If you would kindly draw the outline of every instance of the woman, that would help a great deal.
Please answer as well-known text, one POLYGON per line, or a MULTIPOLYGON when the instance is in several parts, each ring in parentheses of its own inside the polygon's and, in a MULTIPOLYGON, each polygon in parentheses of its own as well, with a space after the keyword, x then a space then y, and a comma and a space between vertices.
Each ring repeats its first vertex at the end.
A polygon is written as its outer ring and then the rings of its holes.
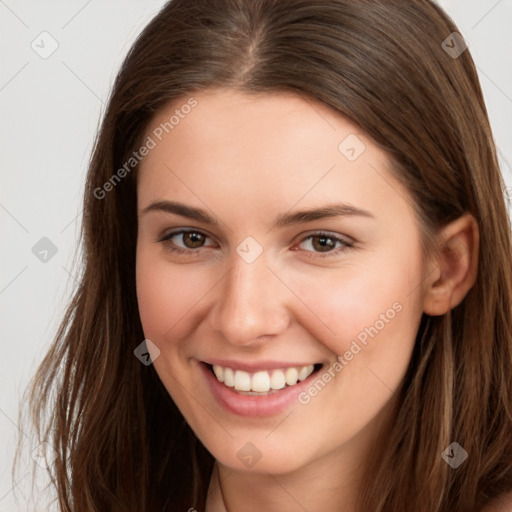
POLYGON ((176 0, 168 3, 139 36, 119 72, 94 150, 85 191, 83 235, 85 263, 81 282, 53 345, 35 377, 29 398, 40 440, 51 444, 57 456, 50 468, 61 510, 85 511, 240 510, 309 510, 454 512, 509 510, 512 485, 512 284, 510 229, 494 144, 474 64, 454 24, 436 4, 426 1, 176 0), (46 410, 54 411, 49 421, 38 421, 46 410))

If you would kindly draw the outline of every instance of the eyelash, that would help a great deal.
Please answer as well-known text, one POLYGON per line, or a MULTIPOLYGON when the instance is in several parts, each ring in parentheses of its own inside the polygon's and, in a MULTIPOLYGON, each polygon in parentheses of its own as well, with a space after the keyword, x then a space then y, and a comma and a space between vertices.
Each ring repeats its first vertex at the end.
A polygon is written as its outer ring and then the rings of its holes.
MULTIPOLYGON (((323 254, 319 252, 305 250, 306 253, 312 253, 316 256, 307 255, 309 257, 328 258, 352 248, 354 244, 327 232, 320 231, 312 233, 300 240, 299 245, 309 239, 320 237, 325 237, 331 239, 336 243, 340 242, 343 246, 323 254)), ((184 249, 173 245, 170 239, 175 236, 187 233, 193 233, 200 234, 205 237, 209 238, 208 235, 200 230, 194 229, 181 229, 169 233, 157 241, 162 243, 164 245, 165 249, 180 254, 186 254, 189 256, 193 256, 197 255, 202 247, 195 249, 184 249)))

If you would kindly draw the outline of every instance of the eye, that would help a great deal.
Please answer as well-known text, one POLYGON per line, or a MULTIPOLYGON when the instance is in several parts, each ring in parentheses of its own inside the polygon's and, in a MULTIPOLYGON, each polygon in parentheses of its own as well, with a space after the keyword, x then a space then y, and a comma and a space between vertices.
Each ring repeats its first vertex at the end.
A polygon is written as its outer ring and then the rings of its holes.
POLYGON ((302 239, 299 246, 303 244, 307 247, 304 251, 311 253, 316 253, 314 257, 327 257, 338 254, 354 246, 353 243, 332 234, 324 232, 316 232, 302 239))
MULTIPOLYGON (((297 247, 304 246, 301 250, 305 251, 309 257, 318 257, 323 258, 333 256, 353 247, 353 243, 327 232, 318 232, 309 235, 301 240, 297 247)), ((192 255, 199 254, 199 249, 205 247, 212 246, 215 244, 205 245, 206 240, 210 238, 207 234, 199 230, 193 229, 180 229, 169 233, 157 241, 162 243, 167 250, 177 253, 192 255)), ((295 247, 291 250, 297 250, 295 247)))
POLYGON ((201 231, 197 230, 191 230, 179 229, 181 230, 170 232, 162 238, 157 241, 161 242, 165 247, 168 250, 179 253, 190 253, 198 252, 194 250, 205 247, 205 241, 210 237, 201 231), (177 242, 181 241, 181 245, 177 242))

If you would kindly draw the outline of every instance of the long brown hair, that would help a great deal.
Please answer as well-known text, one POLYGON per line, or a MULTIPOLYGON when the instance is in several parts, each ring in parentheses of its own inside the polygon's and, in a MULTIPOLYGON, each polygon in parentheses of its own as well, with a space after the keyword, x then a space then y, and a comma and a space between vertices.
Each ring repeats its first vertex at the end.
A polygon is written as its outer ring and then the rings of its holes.
POLYGON ((167 4, 140 34, 118 73, 95 145, 86 182, 81 236, 83 253, 79 284, 52 345, 26 393, 38 441, 47 441, 58 454, 49 471, 62 511, 86 512, 125 511, 203 510, 213 459, 195 436, 163 386, 153 367, 143 365, 132 353, 144 338, 138 312, 135 284, 137 223, 136 206, 136 167, 100 198, 98 193, 130 157, 156 112, 170 102, 211 86, 235 88, 249 94, 286 91, 323 101, 364 131, 391 159, 395 175, 407 186, 413 198, 428 251, 439 227, 469 211, 481 230, 477 282, 458 306, 442 317, 423 316, 410 365, 399 391, 392 430, 382 434, 379 453, 368 464, 360 495, 362 512, 473 512, 512 487, 512 306, 511 229, 503 194, 505 188, 475 66, 468 50, 456 55, 444 43, 458 28, 436 3, 425 0, 175 0, 167 4), (469 453, 469 460, 454 471, 440 455, 455 440, 469 453))

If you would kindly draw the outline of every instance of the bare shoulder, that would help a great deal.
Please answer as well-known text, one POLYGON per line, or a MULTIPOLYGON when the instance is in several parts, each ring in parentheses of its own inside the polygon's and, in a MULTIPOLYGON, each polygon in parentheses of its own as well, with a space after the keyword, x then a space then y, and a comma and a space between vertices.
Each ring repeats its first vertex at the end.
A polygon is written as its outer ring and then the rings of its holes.
POLYGON ((503 494, 497 498, 496 498, 486 505, 480 512, 512 512, 512 491, 507 493, 503 494))

